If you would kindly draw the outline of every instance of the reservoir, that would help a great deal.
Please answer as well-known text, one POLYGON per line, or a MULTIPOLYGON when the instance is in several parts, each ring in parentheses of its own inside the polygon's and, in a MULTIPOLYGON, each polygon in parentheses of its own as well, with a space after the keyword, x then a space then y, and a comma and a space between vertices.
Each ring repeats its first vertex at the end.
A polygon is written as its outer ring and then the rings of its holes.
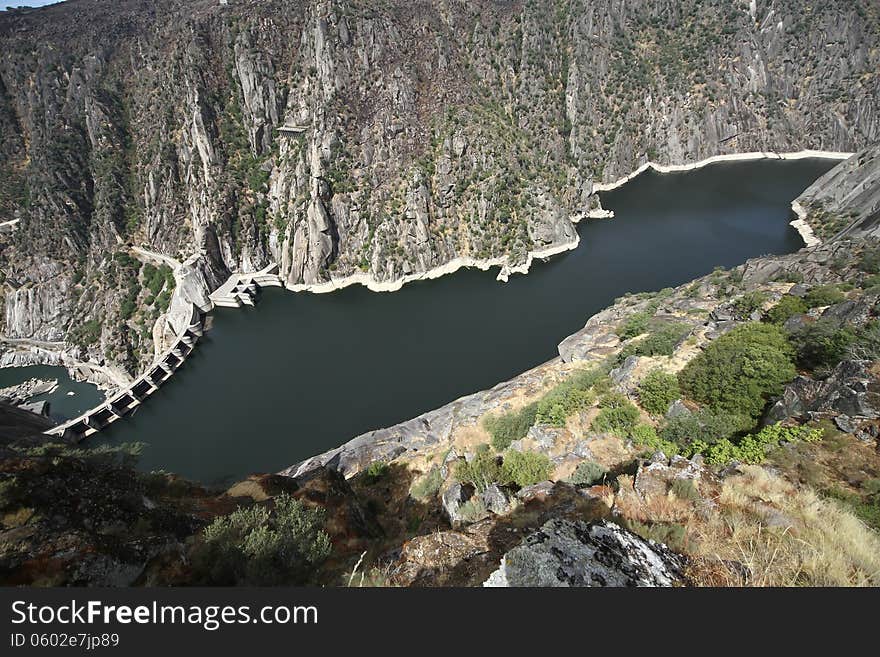
POLYGON ((0 368, 0 388, 21 384, 30 379, 49 381, 55 380, 58 384, 57 388, 51 392, 33 397, 32 401, 49 401, 49 416, 58 423, 76 416, 96 406, 105 399, 105 395, 95 386, 88 383, 71 380, 67 368, 56 366, 34 365, 30 366, 7 368, 0 368))
POLYGON ((620 188, 602 194, 603 206, 616 212, 615 219, 585 221, 578 227, 582 242, 576 250, 534 264, 530 274, 512 276, 508 284, 495 281, 496 271, 463 270, 435 280, 412 283, 395 293, 375 293, 357 285, 329 294, 293 293, 278 289, 266 290, 255 308, 217 309, 212 314, 212 327, 179 372, 132 415, 100 434, 100 442, 146 442, 141 468, 173 472, 208 483, 224 483, 254 472, 273 472, 338 445, 363 432, 400 422, 477 390, 484 389, 556 356, 556 344, 582 327, 590 316, 627 292, 650 291, 681 284, 721 266, 731 267, 757 255, 795 252, 803 243, 788 223, 792 218, 790 202, 836 162, 811 159, 791 161, 726 162, 683 173, 659 174, 648 170, 620 188))

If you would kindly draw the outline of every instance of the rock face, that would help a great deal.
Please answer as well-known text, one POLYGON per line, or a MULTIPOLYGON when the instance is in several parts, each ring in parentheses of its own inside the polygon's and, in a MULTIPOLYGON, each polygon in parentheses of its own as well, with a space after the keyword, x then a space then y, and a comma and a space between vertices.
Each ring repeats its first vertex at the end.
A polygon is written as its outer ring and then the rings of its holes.
POLYGON ((824 381, 817 381, 805 376, 800 376, 787 386, 779 400, 768 411, 765 422, 772 423, 791 418, 801 418, 816 414, 838 414, 856 418, 875 419, 880 417, 880 387, 875 376, 869 371, 873 363, 866 361, 844 361, 838 365, 824 381))
POLYGON ((569 246, 578 238, 570 220, 592 207, 592 181, 613 181, 649 160, 680 164, 723 153, 811 148, 852 151, 880 137, 878 19, 874 5, 769 0, 749 11, 728 2, 577 0, 550 12, 543 2, 390 2, 379 5, 343 0, 232 2, 123 0, 96 12, 84 1, 0 14, 0 221, 19 221, 0 230, 0 265, 6 273, 6 333, 12 337, 79 343, 90 358, 134 364, 151 346, 142 313, 130 318, 127 281, 113 282, 114 254, 132 244, 183 261, 197 253, 205 261, 192 286, 234 270, 254 271, 276 261, 288 285, 313 284, 354 277, 387 283, 462 259, 490 259, 510 267, 523 264, 529 252, 569 246), (100 334, 90 342, 75 332, 84 324, 100 334))
POLYGON ((530 536, 519 546, 505 554, 500 567, 483 584, 487 587, 613 586, 642 587, 671 586, 683 583, 682 570, 684 563, 682 558, 661 545, 641 538, 606 520, 591 525, 554 518, 530 536))
POLYGON ((828 172, 807 189, 798 200, 798 206, 806 212, 808 224, 827 239, 836 235, 853 237, 866 236, 880 237, 880 143, 865 150, 841 165, 828 172), (845 223, 839 223, 833 218, 845 216, 845 223))

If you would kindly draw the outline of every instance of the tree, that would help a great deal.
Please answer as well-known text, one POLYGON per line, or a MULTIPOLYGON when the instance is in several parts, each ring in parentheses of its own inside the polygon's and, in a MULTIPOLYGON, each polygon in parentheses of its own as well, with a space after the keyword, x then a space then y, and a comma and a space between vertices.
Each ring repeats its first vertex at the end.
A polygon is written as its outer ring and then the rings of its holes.
POLYGON ((203 532, 203 543, 194 550, 193 561, 196 579, 206 584, 263 586, 270 585, 300 585, 310 582, 318 566, 329 556, 331 549, 329 536, 322 529, 325 515, 323 509, 309 509, 301 502, 283 493, 274 499, 274 512, 265 506, 242 507, 232 513, 215 519, 203 532))
POLYGON ((676 376, 658 368, 651 371, 641 382, 638 387, 640 404, 649 413, 656 416, 664 415, 672 402, 679 398, 680 390, 676 376))
POLYGON ((707 405, 714 410, 757 418, 762 412, 770 397, 781 393, 783 386, 796 376, 793 349, 782 330, 773 325, 752 322, 738 327, 711 343, 679 373, 679 382, 682 390, 691 398, 707 405))

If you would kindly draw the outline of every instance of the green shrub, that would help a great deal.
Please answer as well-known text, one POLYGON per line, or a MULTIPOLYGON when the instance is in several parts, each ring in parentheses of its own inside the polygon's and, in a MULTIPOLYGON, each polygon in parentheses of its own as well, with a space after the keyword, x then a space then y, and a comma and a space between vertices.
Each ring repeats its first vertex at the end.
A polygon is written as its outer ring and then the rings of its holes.
POLYGON ((880 321, 876 320, 871 320, 864 326, 854 330, 855 339, 847 349, 847 358, 859 360, 880 360, 880 321))
POLYGON ((521 439, 527 435, 529 428, 535 424, 538 407, 538 402, 527 405, 518 411, 510 412, 495 416, 488 416, 484 421, 484 426, 490 434, 492 446, 499 451, 506 449, 513 441, 521 439))
POLYGON ((241 508, 228 515, 217 518, 203 531, 204 542, 194 550, 193 565, 197 580, 201 583, 217 585, 246 585, 253 586, 306 584, 311 580, 316 569, 331 553, 330 537, 323 531, 324 509, 309 509, 301 502, 283 494, 274 499, 274 512, 263 506, 241 508))
POLYGON ((677 445, 661 438, 653 426, 645 424, 640 424, 631 429, 630 436, 636 446, 640 447, 652 454, 658 452, 663 452, 666 456, 670 456, 681 453, 681 448, 677 445))
POLYGON ((654 369, 641 381, 638 387, 639 400, 642 407, 652 415, 659 416, 666 413, 671 403, 680 397, 680 392, 677 377, 660 369, 654 369))
POLYGON ((434 465, 431 470, 414 481, 410 489, 410 494, 414 499, 423 500, 435 496, 439 490, 442 483, 442 474, 440 468, 434 465))
POLYGON ((669 419, 660 430, 660 438, 667 443, 675 444, 682 453, 692 452, 695 445, 713 444, 718 441, 732 436, 754 424, 750 418, 734 414, 713 412, 707 408, 693 413, 684 413, 669 419))
POLYGON ((602 433, 608 433, 622 437, 626 437, 635 426, 639 418, 639 412, 636 406, 629 401, 625 396, 617 393, 611 393, 604 396, 600 403, 601 410, 591 425, 592 430, 602 433))
POLYGON ((754 290, 745 293, 739 297, 731 304, 733 309, 738 316, 743 319, 748 319, 755 311, 760 310, 767 301, 769 297, 765 292, 758 290, 754 290))
POLYGON ((618 354, 618 362, 621 362, 631 355, 642 356, 658 356, 662 355, 669 356, 673 354, 676 346, 684 336, 690 332, 692 326, 678 322, 663 322, 651 331, 644 339, 628 345, 618 354))
POLYGON ((832 488, 824 491, 825 496, 832 498, 845 507, 863 522, 867 526, 876 531, 880 531, 880 496, 875 495, 871 495, 864 497, 856 493, 844 490, 837 487, 832 488))
POLYGON ((502 468, 502 482, 507 483, 513 483, 520 487, 546 481, 552 471, 552 464, 549 458, 544 454, 532 452, 522 452, 514 450, 507 450, 504 454, 502 468))
POLYGON ((541 424, 546 424, 554 426, 564 426, 567 418, 578 411, 588 407, 593 402, 594 396, 592 389, 595 385, 605 378, 605 374, 597 368, 575 373, 565 381, 557 385, 538 402, 536 421, 541 424))
POLYGON ((503 481, 501 466, 499 457, 490 450, 488 445, 480 445, 471 461, 458 461, 454 473, 454 478, 459 482, 473 484, 478 490, 484 490, 491 484, 503 481))
POLYGON ((364 477, 366 485, 372 485, 385 478, 389 471, 389 467, 387 463, 379 461, 376 461, 369 464, 365 471, 364 477))
POLYGON ((810 290, 804 297, 804 301, 810 308, 828 306, 843 302, 846 298, 844 294, 836 285, 820 285, 810 290))
POLYGON ((774 278, 774 281, 791 283, 796 284, 803 283, 804 278, 801 272, 794 270, 786 270, 774 278))
POLYGON ((633 338, 644 333, 648 330, 651 319, 653 315, 653 312, 642 311, 629 316, 618 329, 617 333, 620 338, 624 340, 633 338))
POLYGON ((880 247, 870 248, 864 250, 859 259, 859 268, 866 273, 876 274, 880 274, 880 247))
POLYGON ((791 427, 775 424, 762 428, 759 432, 745 436, 736 443, 726 438, 706 448, 703 452, 707 462, 714 465, 725 465, 733 461, 738 461, 751 464, 762 464, 766 459, 768 451, 783 442, 814 442, 821 440, 823 433, 821 429, 816 429, 805 426, 797 426, 791 427))
POLYGON ((569 482, 575 485, 584 485, 589 486, 602 482, 607 474, 607 470, 601 465, 593 461, 584 461, 579 463, 572 475, 569 478, 569 482))
POLYGON ((701 498, 698 488, 694 480, 685 478, 679 478, 674 480, 670 488, 673 495, 680 500, 694 501, 699 501, 701 498))
POLYGON ((796 376, 793 360, 793 350, 784 333, 777 326, 753 322, 739 326, 711 343, 679 373, 679 381, 682 391, 692 399, 708 405, 714 410, 758 418, 769 398, 780 393, 784 385, 796 376))
POLYGON ((850 348, 857 339, 856 334, 849 328, 840 324, 837 320, 820 318, 816 321, 805 325, 790 332, 789 338, 795 349, 797 362, 799 366, 805 369, 823 371, 831 369, 847 356, 850 348))
POLYGON ((802 314, 807 312, 808 307, 804 300, 799 297, 792 295, 784 295, 779 302, 767 311, 763 320, 776 325, 782 325, 793 316, 802 314))
POLYGON ((485 518, 488 512, 484 502, 479 496, 474 496, 460 506, 458 513, 459 518, 465 523, 473 523, 485 518))

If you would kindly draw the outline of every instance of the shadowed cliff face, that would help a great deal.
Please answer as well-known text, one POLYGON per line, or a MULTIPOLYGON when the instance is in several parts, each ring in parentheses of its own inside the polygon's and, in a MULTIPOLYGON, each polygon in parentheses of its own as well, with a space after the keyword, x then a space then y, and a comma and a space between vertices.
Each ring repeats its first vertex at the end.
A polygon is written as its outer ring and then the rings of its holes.
POLYGON ((213 0, 187 2, 74 0, 45 10, 0 15, 0 221, 21 220, 14 232, 0 236, 6 283, 6 332, 9 336, 68 341, 92 359, 121 363, 132 371, 148 358, 164 323, 167 300, 142 291, 151 272, 113 255, 133 244, 182 259, 201 251, 200 280, 217 280, 229 270, 253 270, 277 261, 288 283, 313 283, 362 272, 383 281, 442 265, 457 256, 506 257, 515 265, 530 251, 574 240, 570 217, 589 208, 592 180, 613 180, 647 160, 687 162, 719 153, 756 150, 854 150, 880 135, 877 7, 867 2, 759 2, 752 11, 746 2, 566 2, 403 2, 232 0, 226 7, 213 0))

